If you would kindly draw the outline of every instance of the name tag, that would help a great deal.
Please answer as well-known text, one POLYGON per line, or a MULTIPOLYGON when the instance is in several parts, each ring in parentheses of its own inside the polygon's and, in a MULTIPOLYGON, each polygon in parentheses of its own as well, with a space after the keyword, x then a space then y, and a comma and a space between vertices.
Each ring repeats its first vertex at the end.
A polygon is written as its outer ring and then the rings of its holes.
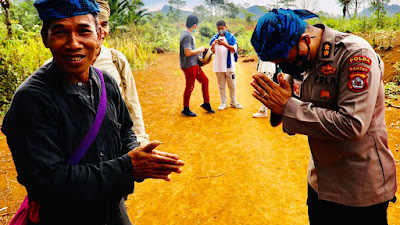
POLYGON ((302 80, 294 79, 293 82, 294 80, 293 85, 293 93, 296 97, 300 98, 301 96, 301 89, 303 82, 302 80))

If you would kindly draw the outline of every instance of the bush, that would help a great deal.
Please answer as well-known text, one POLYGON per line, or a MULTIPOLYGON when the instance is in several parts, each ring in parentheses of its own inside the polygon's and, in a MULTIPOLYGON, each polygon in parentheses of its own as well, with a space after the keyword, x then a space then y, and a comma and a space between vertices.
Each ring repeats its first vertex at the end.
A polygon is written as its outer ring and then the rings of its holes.
POLYGON ((51 53, 44 46, 39 35, 35 35, 33 36, 26 36, 22 39, 0 40, 0 79, 2 83, 0 90, 1 95, 0 100, 0 111, 4 112, 10 102, 17 87, 29 76, 37 69, 44 64, 47 59, 51 58, 51 53))
POLYGON ((216 32, 216 27, 211 23, 201 23, 199 27, 199 31, 200 35, 206 38, 211 39, 216 32))

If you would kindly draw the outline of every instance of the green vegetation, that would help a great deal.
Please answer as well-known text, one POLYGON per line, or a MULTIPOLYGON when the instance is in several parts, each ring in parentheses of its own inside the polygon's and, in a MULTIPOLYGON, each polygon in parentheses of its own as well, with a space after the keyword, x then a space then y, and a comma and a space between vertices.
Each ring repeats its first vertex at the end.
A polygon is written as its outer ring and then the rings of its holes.
MULTIPOLYGON (((165 15, 160 12, 156 14, 150 14, 141 0, 110 0, 112 14, 110 18, 111 33, 105 44, 110 47, 116 48, 125 54, 131 65, 132 69, 139 70, 144 68, 154 62, 156 54, 154 48, 161 48, 168 52, 179 52, 179 38, 181 33, 185 28, 185 16, 181 10, 187 1, 181 0, 169 0, 174 7, 165 15)), ((51 57, 51 53, 41 44, 40 31, 41 23, 33 4, 34 0, 17 0, 11 1, 7 16, 0 17, 0 113, 8 107, 15 89, 31 74, 42 65, 45 61, 51 57), (10 26, 12 33, 11 38, 7 37, 10 26), (11 21, 11 26, 7 23, 7 21, 11 21)), ((339 31, 358 34, 364 37, 375 47, 383 51, 391 50, 393 42, 400 29, 400 14, 388 17, 381 5, 375 5, 375 14, 371 17, 356 17, 358 0, 346 0, 342 6, 345 10, 343 18, 326 17, 322 12, 320 18, 307 21, 312 24, 323 23, 339 31), (354 9, 350 18, 349 8, 354 9)), ((209 47, 210 38, 217 32, 215 23, 221 19, 225 19, 229 31, 235 35, 240 48, 247 54, 255 54, 250 42, 251 35, 256 24, 253 14, 244 9, 249 5, 234 4, 221 1, 204 0, 204 5, 195 6, 195 13, 201 20, 195 36, 197 46, 209 47), (244 19, 237 17, 240 12, 244 19)), ((388 96, 398 95, 400 79, 400 63, 394 65, 398 74, 386 82, 388 96)), ((286 1, 276 0, 276 5, 280 7, 284 4, 292 5, 294 1, 286 1)), ((0 10, 1 15, 5 14, 6 10, 0 10)))

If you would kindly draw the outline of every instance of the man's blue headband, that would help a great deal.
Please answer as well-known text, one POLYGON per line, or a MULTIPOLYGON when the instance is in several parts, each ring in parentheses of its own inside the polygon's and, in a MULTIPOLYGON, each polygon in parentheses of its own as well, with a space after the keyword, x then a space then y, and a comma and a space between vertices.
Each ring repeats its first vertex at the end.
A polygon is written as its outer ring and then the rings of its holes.
POLYGON ((96 14, 100 12, 99 6, 95 0, 35 0, 34 4, 39 14, 40 19, 44 21, 66 18, 83 15, 90 14, 96 14))
POLYGON ((306 10, 275 9, 273 9, 260 18, 254 31, 251 40, 251 42, 257 54, 262 61, 272 61, 278 59, 286 59, 291 48, 295 46, 306 29, 307 23, 302 20, 312 18, 318 16, 306 10))

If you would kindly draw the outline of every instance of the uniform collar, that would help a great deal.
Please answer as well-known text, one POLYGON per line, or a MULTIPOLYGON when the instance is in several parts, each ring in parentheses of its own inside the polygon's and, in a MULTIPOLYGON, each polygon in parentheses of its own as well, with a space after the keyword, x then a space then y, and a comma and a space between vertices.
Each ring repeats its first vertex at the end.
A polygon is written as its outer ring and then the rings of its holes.
POLYGON ((335 42, 334 34, 335 36, 335 31, 324 24, 317 24, 313 25, 324 30, 321 40, 321 42, 317 55, 317 60, 326 62, 333 61, 334 55, 334 51, 335 45, 334 40, 335 42))

